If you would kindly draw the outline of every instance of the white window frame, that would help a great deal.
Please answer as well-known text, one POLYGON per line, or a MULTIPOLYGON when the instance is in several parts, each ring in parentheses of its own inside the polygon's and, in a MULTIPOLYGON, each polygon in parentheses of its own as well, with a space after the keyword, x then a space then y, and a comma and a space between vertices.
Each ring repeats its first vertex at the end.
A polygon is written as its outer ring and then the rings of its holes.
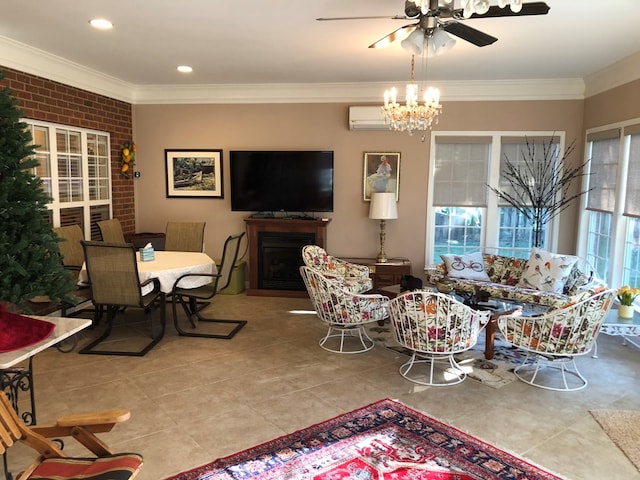
MULTIPOLYGON (((614 129, 620 129, 618 166, 616 178, 616 185, 615 206, 612 214, 611 241, 608 259, 608 271, 606 277, 601 279, 616 288, 624 284, 624 261, 628 253, 626 249, 629 230, 631 226, 631 218, 624 215, 624 205, 626 197, 627 176, 629 163, 630 141, 630 135, 625 135, 624 128, 640 124, 640 118, 633 119, 586 130, 584 151, 585 155, 585 161, 591 157, 591 142, 587 140, 589 135, 614 129)), ((580 198, 580 210, 578 244, 578 254, 589 259, 588 245, 590 217, 593 211, 587 210, 588 194, 580 198)), ((588 188, 589 182, 588 174, 583 180, 583 190, 588 188)), ((640 310, 640 306, 636 300, 636 310, 640 310)), ((590 171, 591 162, 587 165, 590 171)), ((640 285, 630 285, 638 288, 640 285)))
MULTIPOLYGON (((559 137, 560 153, 565 152, 565 140, 566 132, 550 131, 434 131, 431 135, 430 143, 428 176, 426 229, 425 256, 425 269, 440 260, 434 258, 435 240, 434 232, 435 210, 433 203, 436 145, 438 137, 448 136, 459 137, 491 137, 491 142, 487 184, 493 186, 498 186, 500 173, 501 137, 559 137)), ((486 252, 497 251, 499 247, 499 205, 497 195, 489 191, 487 197, 487 206, 484 210, 484 219, 481 232, 481 242, 480 249, 486 252)), ((557 251, 559 218, 555 216, 547 225, 546 248, 552 251, 557 251)))
MULTIPOLYGON (((82 207, 83 215, 84 237, 89 239, 93 237, 92 232, 92 223, 96 223, 91 217, 92 207, 108 207, 108 216, 112 219, 113 211, 113 194, 111 168, 111 156, 110 133, 102 131, 67 125, 28 119, 21 119, 31 127, 43 128, 48 130, 49 147, 48 154, 50 158, 51 192, 47 192, 53 200, 46 207, 51 211, 53 226, 58 228, 61 224, 61 210, 82 207), (82 200, 60 202, 58 166, 57 130, 65 130, 80 133, 80 148, 82 171, 81 175, 82 191, 82 200), (89 175, 89 157, 87 135, 96 135, 106 137, 107 166, 108 198, 90 199, 89 175)), ((33 172, 37 175, 35 168, 33 172)), ((34 143, 38 143, 34 138, 34 143)), ((106 177, 97 177, 103 179, 106 177)))

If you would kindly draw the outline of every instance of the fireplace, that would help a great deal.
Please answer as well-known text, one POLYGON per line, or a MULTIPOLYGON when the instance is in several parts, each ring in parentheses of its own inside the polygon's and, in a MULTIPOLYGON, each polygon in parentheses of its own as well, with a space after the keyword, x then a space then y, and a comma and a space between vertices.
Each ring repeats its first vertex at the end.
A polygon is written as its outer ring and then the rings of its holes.
POLYGON ((247 295, 297 297, 307 297, 307 292, 299 272, 299 266, 303 263, 301 252, 303 246, 307 244, 313 244, 326 248, 326 236, 329 219, 294 219, 272 218, 256 218, 250 217, 245 219, 247 226, 249 245, 249 286, 247 295))
POLYGON ((299 272, 299 268, 303 263, 301 252, 302 246, 315 243, 315 235, 311 233, 267 232, 259 232, 258 237, 258 289, 305 291, 305 286, 299 272))

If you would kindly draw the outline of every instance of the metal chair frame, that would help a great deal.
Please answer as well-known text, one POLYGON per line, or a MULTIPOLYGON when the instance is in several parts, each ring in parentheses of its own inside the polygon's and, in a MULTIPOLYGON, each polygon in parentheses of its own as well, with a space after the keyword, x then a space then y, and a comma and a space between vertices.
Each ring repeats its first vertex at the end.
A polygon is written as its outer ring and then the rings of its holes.
POLYGON ((206 222, 168 222, 166 227, 165 240, 165 250, 170 251, 203 252, 204 233, 206 222))
POLYGON ((105 328, 101 335, 80 350, 80 354, 143 356, 155 346, 164 336, 166 319, 165 306, 165 293, 160 290, 160 281, 156 278, 151 278, 140 284, 138 272, 135 250, 132 244, 110 244, 103 242, 81 241, 85 252, 87 271, 92 292, 92 301, 96 309, 96 324, 107 310, 107 318, 105 328), (113 324, 117 314, 123 311, 125 307, 136 307, 144 309, 145 317, 150 319, 151 333, 151 341, 138 351, 109 350, 102 350, 94 348, 110 337, 113 324), (160 320, 157 324, 154 311, 160 308, 160 320), (153 287, 149 293, 143 294, 143 289, 149 285, 153 287))
POLYGON ((231 276, 238 257, 241 242, 246 232, 231 235, 225 240, 221 262, 218 266, 218 273, 209 275, 201 274, 185 274, 176 280, 171 293, 173 319, 176 330, 182 336, 223 339, 232 339, 248 322, 244 320, 233 320, 204 317, 200 312, 206 307, 219 291, 227 287, 231 280, 231 276), (188 331, 181 327, 178 318, 177 307, 179 303, 181 305, 193 329, 197 328, 197 321, 233 326, 229 332, 223 334, 188 331), (211 277, 211 283, 202 287, 188 289, 179 287, 180 281, 184 278, 189 276, 206 277, 211 277))
POLYGON ((498 317, 497 322, 498 328, 505 339, 526 353, 524 361, 514 369, 514 373, 520 381, 536 387, 556 391, 574 391, 583 389, 588 385, 588 381, 579 370, 575 361, 575 357, 588 354, 595 344, 597 336, 616 295, 616 289, 609 289, 597 293, 582 301, 566 307, 552 310, 540 316, 524 317, 517 313, 498 317), (560 371, 559 376, 552 373, 560 371))
POLYGON ((388 316, 386 306, 390 298, 377 294, 357 294, 347 289, 345 284, 338 279, 325 276, 314 269, 307 266, 300 266, 300 272, 311 300, 314 306, 318 318, 328 325, 327 333, 319 342, 320 347, 333 353, 352 354, 364 353, 374 348, 375 343, 366 332, 366 326, 371 323, 385 320, 388 316), (357 338, 357 342, 348 341, 357 338), (338 347, 334 346, 336 338, 338 347))
POLYGON ((458 384, 466 380, 467 374, 455 360, 454 355, 470 349, 477 343, 478 336, 489 320, 490 312, 477 311, 448 295, 427 290, 416 290, 399 295, 389 302, 389 311, 396 341, 403 347, 411 352, 409 360, 399 367, 399 373, 408 380, 416 384, 432 386, 449 386, 458 384), (428 365, 426 380, 423 372, 413 368, 428 365))

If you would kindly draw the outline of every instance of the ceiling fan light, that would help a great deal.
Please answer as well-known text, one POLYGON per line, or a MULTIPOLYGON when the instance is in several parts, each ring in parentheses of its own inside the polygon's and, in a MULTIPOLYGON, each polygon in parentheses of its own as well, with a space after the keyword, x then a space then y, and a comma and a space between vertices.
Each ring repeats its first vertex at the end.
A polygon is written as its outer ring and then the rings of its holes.
POLYGON ((490 4, 489 0, 474 0, 474 9, 476 14, 481 15, 485 14, 489 11, 490 5, 490 4))
POLYGON ((510 3, 510 9, 515 13, 519 13, 522 9, 522 0, 511 0, 510 3))
POLYGON ((416 28, 411 34, 404 39, 401 43, 402 48, 413 55, 421 55, 424 47, 425 39, 424 31, 420 28, 416 28))
POLYGON ((447 52, 452 49, 456 45, 456 41, 443 30, 439 28, 435 30, 435 31, 430 40, 430 51, 432 51, 434 55, 440 55, 447 52))
POLYGON ((475 12, 474 4, 474 0, 465 0, 463 3, 463 17, 466 19, 470 18, 475 12))

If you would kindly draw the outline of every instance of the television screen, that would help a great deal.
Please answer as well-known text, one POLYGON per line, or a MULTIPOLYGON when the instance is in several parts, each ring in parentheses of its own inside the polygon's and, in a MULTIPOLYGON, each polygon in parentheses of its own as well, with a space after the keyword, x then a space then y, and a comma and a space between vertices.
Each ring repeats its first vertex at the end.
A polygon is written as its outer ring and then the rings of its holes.
POLYGON ((333 151, 230 151, 231 205, 233 211, 273 212, 333 212, 333 151))

